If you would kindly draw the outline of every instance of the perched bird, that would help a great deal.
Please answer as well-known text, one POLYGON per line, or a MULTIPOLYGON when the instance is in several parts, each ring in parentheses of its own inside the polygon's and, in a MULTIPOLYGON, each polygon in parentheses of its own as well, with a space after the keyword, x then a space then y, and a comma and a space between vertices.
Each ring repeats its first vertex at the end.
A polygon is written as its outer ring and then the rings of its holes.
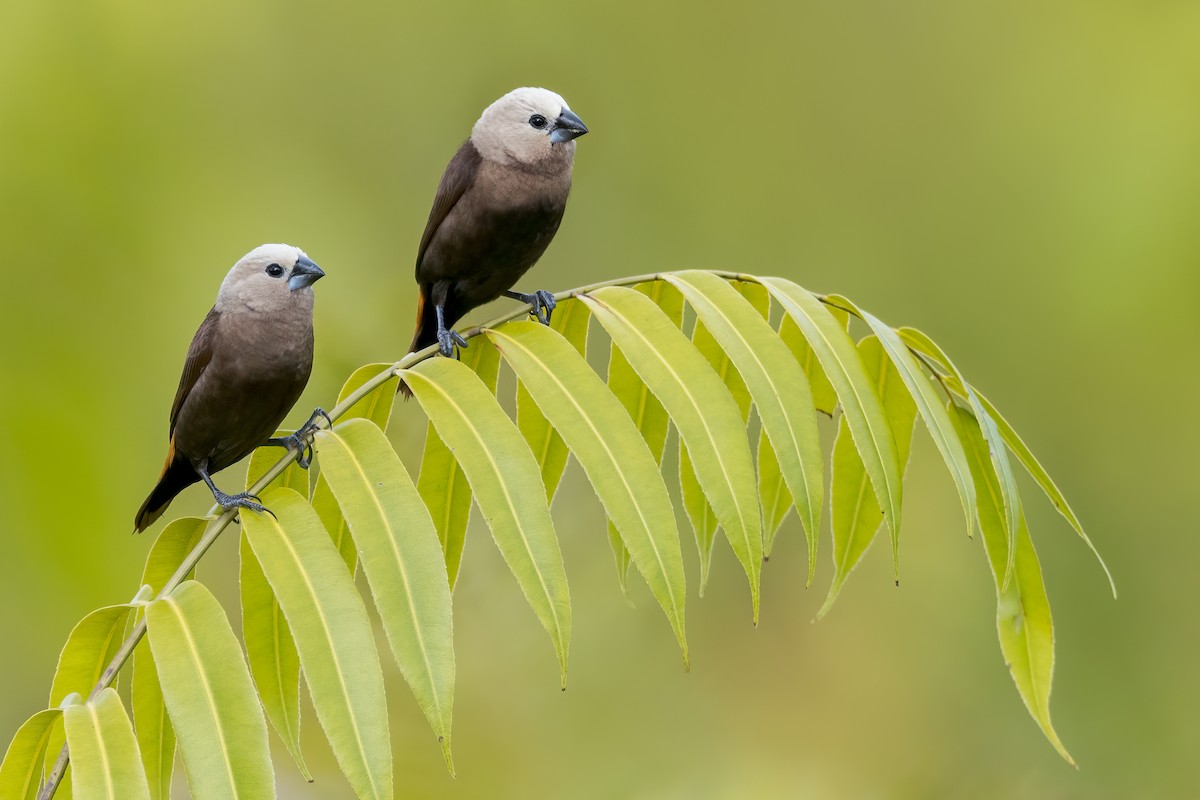
POLYGON ((415 334, 409 352, 437 343, 443 355, 452 356, 454 345, 467 346, 459 334, 448 327, 471 309, 504 295, 532 305, 531 313, 547 324, 555 304, 551 292, 523 294, 510 289, 545 251, 561 222, 570 188, 576 138, 589 130, 559 95, 545 89, 525 87, 509 92, 485 109, 468 138, 453 157, 442 176, 418 250, 415 273, 420 292, 415 334))
POLYGON ((192 339, 170 415, 169 448, 161 477, 135 516, 135 531, 141 532, 163 514, 171 500, 187 487, 203 479, 222 509, 238 507, 258 511, 265 510, 250 493, 228 495, 218 489, 210 476, 240 460, 264 443, 300 450, 302 466, 307 466, 306 437, 323 413, 319 408, 301 429, 287 438, 269 439, 302 393, 310 376, 313 352, 313 284, 325 273, 299 249, 285 244, 265 244, 253 250, 236 263, 222 283, 215 304, 192 339))

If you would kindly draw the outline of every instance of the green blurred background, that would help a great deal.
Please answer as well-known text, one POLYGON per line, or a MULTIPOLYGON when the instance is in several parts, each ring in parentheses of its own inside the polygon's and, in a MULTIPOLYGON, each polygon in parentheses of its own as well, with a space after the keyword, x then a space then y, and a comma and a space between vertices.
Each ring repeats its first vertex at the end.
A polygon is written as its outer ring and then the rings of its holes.
MULTIPOLYGON (((1058 654, 1053 720, 1082 770, 1063 764, 1027 714, 998 653, 992 582, 979 544, 965 538, 952 485, 929 439, 918 435, 906 491, 902 589, 893 587, 887 548, 874 547, 825 621, 810 625, 831 574, 825 542, 816 587, 805 592, 802 534, 793 515, 765 572, 762 625, 751 628, 744 578, 727 547, 718 547, 710 589, 700 601, 688 529, 691 672, 683 675, 669 627, 636 577, 631 610, 618 592, 597 502, 575 466, 555 505, 576 610, 570 689, 561 694, 551 648, 481 526, 471 528, 457 600, 456 781, 447 776, 431 734, 394 668, 388 673, 399 796, 604 798, 881 797, 1200 797, 1193 758, 1200 747, 1195 503, 1200 385, 1185 346, 1200 337, 1200 103, 1200 6, 1193 2, 861 2, 377 4, 8 0, 0 5, 0 440, 0 635, 5 644, 0 740, 44 703, 60 644, 82 614, 133 595, 151 535, 129 536, 131 517, 158 474, 181 357, 230 264, 259 242, 300 244, 330 275, 317 286, 317 368, 291 423, 332 398, 356 365, 400 357, 412 329, 414 253, 441 170, 486 104, 515 85, 544 85, 562 93, 593 131, 579 144, 574 195, 560 236, 524 284, 553 289, 660 269, 710 267, 788 276, 813 289, 844 293, 889 322, 927 330, 1008 416, 1059 482, 1113 569, 1122 595, 1114 602, 1092 557, 1028 481, 1025 498, 1055 614, 1058 654)), ((310 712, 304 739, 318 782, 306 787, 280 749, 281 798, 348 797, 310 712)), ((228 536, 203 563, 202 577, 234 600, 236 540, 228 536)), ((413 467, 425 428, 417 407, 398 407, 390 434, 413 467)), ((204 512, 205 493, 190 491, 171 514, 204 512)), ((220 476, 226 489, 237 484, 242 465, 220 476)))

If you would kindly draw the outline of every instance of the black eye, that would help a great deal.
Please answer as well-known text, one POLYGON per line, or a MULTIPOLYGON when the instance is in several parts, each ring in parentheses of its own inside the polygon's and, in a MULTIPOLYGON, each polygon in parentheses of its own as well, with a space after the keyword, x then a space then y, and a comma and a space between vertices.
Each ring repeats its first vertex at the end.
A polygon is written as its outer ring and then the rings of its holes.
POLYGON ((529 124, 536 129, 542 129, 546 127, 547 121, 545 117, 539 114, 534 114, 529 119, 529 124))
POLYGON ((266 273, 272 277, 281 277, 284 273, 284 269, 279 264, 273 263, 266 268, 266 273))

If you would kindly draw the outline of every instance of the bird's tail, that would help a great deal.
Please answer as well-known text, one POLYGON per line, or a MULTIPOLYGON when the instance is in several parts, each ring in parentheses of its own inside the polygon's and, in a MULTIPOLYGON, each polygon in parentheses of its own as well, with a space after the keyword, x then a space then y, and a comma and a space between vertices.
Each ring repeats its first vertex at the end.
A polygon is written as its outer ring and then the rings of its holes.
POLYGON ((201 479, 187 460, 176 457, 173 438, 161 477, 135 516, 135 532, 142 532, 156 521, 165 511, 172 500, 184 489, 201 479))
MULTIPOLYGON (((414 336, 408 350, 411 353, 437 343, 437 318, 432 306, 428 301, 428 297, 424 286, 420 286, 414 336)), ((407 399, 411 398, 412 393, 407 384, 401 381, 397 391, 407 399)))

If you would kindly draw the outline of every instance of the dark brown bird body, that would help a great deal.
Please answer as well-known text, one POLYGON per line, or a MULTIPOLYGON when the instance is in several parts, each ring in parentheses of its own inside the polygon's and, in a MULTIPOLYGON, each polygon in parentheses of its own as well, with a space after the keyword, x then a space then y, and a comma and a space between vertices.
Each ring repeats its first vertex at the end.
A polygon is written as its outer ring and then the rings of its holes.
POLYGON ((154 522, 181 490, 241 460, 269 440, 304 390, 311 372, 313 355, 312 292, 309 285, 324 273, 293 247, 298 255, 288 264, 286 252, 268 251, 247 272, 257 281, 258 268, 280 267, 288 270, 239 299, 226 298, 227 279, 217 305, 209 313, 192 339, 170 416, 168 455, 159 481, 135 517, 135 529, 140 532, 154 522), (288 289, 289 279, 302 284, 297 291, 288 289), (265 291, 264 301, 257 296, 265 291))
POLYGON ((548 293, 524 295, 509 291, 545 251, 560 226, 570 189, 576 138, 588 130, 561 97, 544 89, 525 88, 512 91, 486 109, 467 140, 459 149, 443 174, 418 251, 415 274, 420 294, 416 328, 410 352, 438 343, 443 354, 450 354, 457 335, 447 328, 470 310, 506 294, 534 304, 537 315, 546 320, 554 302, 548 293))

